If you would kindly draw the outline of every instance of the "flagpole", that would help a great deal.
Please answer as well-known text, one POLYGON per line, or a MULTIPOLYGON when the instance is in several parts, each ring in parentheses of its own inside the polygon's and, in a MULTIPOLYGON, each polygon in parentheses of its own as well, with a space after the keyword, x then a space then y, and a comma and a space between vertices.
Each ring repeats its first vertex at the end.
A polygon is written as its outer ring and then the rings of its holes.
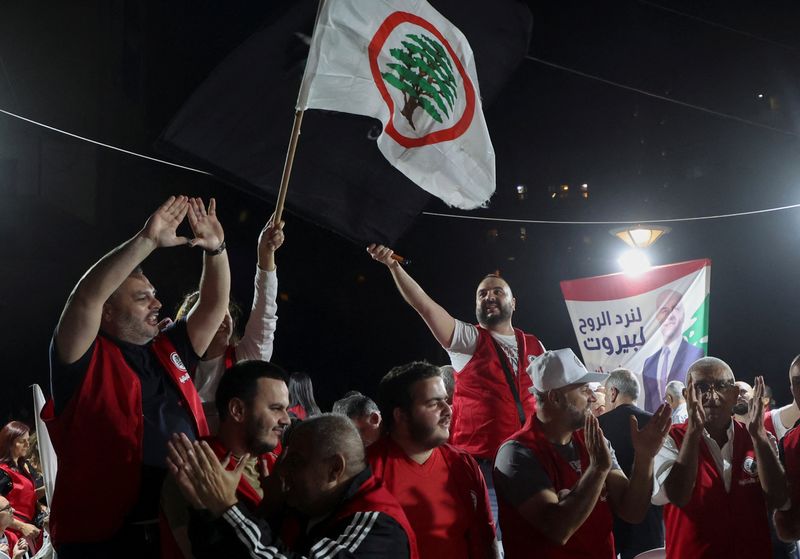
POLYGON ((283 170, 279 192, 274 215, 274 223, 280 223, 287 193, 289 180, 299 138, 304 111, 296 109, 293 126, 283 170))

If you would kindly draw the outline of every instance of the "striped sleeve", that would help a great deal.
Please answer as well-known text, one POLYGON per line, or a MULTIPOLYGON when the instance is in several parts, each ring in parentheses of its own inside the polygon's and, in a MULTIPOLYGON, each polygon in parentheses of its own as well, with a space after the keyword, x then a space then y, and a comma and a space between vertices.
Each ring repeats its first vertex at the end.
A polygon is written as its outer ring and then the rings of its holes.
POLYGON ((237 505, 224 512, 223 519, 233 529, 239 544, 247 550, 247 554, 240 556, 256 559, 407 559, 409 555, 409 544, 405 532, 395 520, 384 514, 373 511, 360 512, 337 523, 317 539, 307 554, 286 551, 273 543, 267 527, 243 512, 237 505))

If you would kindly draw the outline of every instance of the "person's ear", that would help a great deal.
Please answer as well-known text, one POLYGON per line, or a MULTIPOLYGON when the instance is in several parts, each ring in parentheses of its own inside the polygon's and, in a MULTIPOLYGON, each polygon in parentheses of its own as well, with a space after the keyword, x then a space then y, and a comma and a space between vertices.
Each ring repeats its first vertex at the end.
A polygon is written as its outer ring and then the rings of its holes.
POLYGON ((329 467, 327 471, 327 483, 333 483, 339 480, 345 473, 347 464, 345 458, 342 454, 338 453, 332 457, 329 462, 329 467))
POLYGON ((235 421, 239 423, 244 422, 245 418, 246 409, 246 405, 242 399, 234 397, 229 400, 228 405, 228 413, 231 418, 235 421))
POLYGON ((381 416, 379 412, 373 412, 375 411, 371 412, 368 418, 368 422, 376 428, 380 426, 381 422, 381 416))
POLYGON ((407 415, 401 407, 395 407, 392 412, 393 415, 394 425, 399 425, 404 424, 407 420, 407 415))

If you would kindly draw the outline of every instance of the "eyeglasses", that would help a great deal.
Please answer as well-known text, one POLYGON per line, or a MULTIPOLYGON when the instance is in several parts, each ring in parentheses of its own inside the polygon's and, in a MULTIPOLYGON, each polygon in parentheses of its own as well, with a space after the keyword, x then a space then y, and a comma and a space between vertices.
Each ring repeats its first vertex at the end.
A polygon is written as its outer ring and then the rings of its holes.
POLYGON ((9 512, 13 512, 13 509, 11 504, 9 503, 8 505, 2 508, 0 508, 0 513, 9 512))
POLYGON ((722 381, 708 382, 701 381, 694 384, 698 391, 704 396, 709 396, 712 389, 718 394, 722 394, 727 391, 736 388, 735 381, 731 380, 726 380, 722 381))

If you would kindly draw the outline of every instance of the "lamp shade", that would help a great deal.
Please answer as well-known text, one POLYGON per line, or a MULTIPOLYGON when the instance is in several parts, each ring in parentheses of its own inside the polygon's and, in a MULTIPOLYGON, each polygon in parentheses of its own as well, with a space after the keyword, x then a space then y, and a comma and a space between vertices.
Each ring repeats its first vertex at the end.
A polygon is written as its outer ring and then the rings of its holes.
POLYGON ((659 226, 643 225, 637 224, 637 225, 611 230, 610 233, 620 239, 632 248, 643 249, 648 247, 655 243, 661 236, 671 231, 670 227, 659 226))

